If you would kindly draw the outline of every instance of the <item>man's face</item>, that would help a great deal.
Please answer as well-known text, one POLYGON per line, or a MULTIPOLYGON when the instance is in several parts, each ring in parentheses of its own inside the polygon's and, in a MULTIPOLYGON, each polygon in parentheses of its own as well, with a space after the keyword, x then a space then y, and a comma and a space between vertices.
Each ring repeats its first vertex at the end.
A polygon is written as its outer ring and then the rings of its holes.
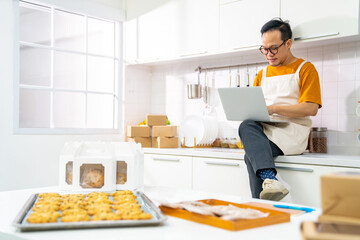
POLYGON ((288 40, 284 42, 281 38, 281 32, 278 30, 272 30, 274 31, 270 31, 263 33, 262 38, 262 47, 265 49, 269 49, 267 48, 274 49, 272 52, 275 52, 275 54, 270 52, 269 50, 267 50, 267 54, 263 54, 266 58, 270 65, 275 66, 282 66, 284 61, 286 60, 289 55, 288 55, 290 52, 291 40, 288 40))

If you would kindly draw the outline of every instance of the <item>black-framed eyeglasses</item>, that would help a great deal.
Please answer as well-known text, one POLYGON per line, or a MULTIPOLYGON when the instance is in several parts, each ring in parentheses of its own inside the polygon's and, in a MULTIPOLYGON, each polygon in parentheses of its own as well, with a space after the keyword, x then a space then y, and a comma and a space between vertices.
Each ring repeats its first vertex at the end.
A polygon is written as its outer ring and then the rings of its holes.
POLYGON ((260 51, 263 55, 267 55, 268 53, 269 52, 274 55, 278 53, 278 49, 283 45, 284 45, 287 40, 284 40, 281 45, 280 45, 276 47, 277 46, 272 46, 269 48, 265 48, 262 46, 261 45, 259 49, 260 51))

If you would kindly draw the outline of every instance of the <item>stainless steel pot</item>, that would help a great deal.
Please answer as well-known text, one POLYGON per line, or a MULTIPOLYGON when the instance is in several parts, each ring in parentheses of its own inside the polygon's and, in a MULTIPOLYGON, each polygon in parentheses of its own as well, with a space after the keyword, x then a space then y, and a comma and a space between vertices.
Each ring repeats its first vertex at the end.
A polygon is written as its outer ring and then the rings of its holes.
POLYGON ((201 72, 199 67, 198 72, 198 83, 196 84, 189 84, 187 85, 187 89, 188 99, 198 99, 202 97, 202 87, 200 83, 200 74, 201 72))
POLYGON ((202 88, 201 84, 188 84, 187 87, 187 91, 188 99, 198 99, 202 97, 202 88))

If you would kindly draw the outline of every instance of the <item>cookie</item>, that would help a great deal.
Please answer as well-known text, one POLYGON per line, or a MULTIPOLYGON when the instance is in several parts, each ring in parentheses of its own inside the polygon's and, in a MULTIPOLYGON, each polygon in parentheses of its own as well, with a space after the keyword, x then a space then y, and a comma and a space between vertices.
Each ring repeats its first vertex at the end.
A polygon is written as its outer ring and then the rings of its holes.
POLYGON ((115 192, 110 195, 112 196, 127 195, 133 195, 133 192, 129 190, 118 190, 120 191, 115 191, 115 192))
POLYGON ((87 214, 87 211, 84 209, 77 208, 75 209, 67 209, 63 211, 62 210, 62 214, 63 216, 70 215, 78 215, 87 214))
POLYGON ((101 212, 103 213, 98 213, 92 216, 91 220, 93 221, 97 221, 112 220, 121 220, 121 216, 118 215, 112 212, 107 213, 105 212, 101 212))
POLYGON ((104 171, 99 169, 92 169, 85 173, 82 179, 82 183, 81 186, 85 188, 100 188, 104 186, 104 171))
POLYGON ((60 197, 62 196, 58 193, 54 193, 53 192, 49 193, 42 193, 38 194, 38 197, 41 198, 56 197, 60 197))
POLYGON ((90 216, 87 214, 75 214, 77 215, 72 214, 70 215, 66 215, 61 217, 60 221, 65 222, 77 222, 86 221, 90 221, 90 216))
POLYGON ((32 213, 31 213, 27 219, 27 222, 32 223, 49 223, 56 222, 58 221, 58 217, 60 217, 60 213, 58 212, 46 213, 34 212, 32 213))

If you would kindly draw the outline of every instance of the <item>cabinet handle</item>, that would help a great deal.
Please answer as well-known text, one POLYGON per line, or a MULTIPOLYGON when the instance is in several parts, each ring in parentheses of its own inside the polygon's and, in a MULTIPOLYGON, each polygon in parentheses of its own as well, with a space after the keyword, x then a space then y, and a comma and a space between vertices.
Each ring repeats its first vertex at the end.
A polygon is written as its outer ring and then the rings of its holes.
POLYGON ((211 165, 218 165, 233 166, 239 166, 239 163, 226 162, 222 162, 218 161, 220 162, 214 161, 204 161, 204 163, 211 165))
POLYGON ((261 45, 253 45, 249 46, 245 46, 239 47, 234 47, 233 50, 237 50, 245 48, 249 48, 258 47, 261 45))
POLYGON ((177 158, 163 158, 155 157, 157 158, 153 158, 153 160, 160 161, 165 161, 178 162, 181 160, 177 158))
POLYGON ((341 33, 337 32, 332 33, 318 35, 308 36, 302 37, 298 37, 294 38, 294 41, 303 40, 317 38, 332 36, 338 35, 341 33))
POLYGON ((275 166, 275 168, 280 169, 288 170, 293 171, 310 172, 311 172, 315 171, 313 169, 305 168, 290 167, 282 166, 275 166))
POLYGON ((151 62, 158 61, 161 59, 158 57, 150 59, 136 59, 134 60, 138 63, 151 62))
POLYGON ((209 52, 207 51, 202 52, 192 53, 180 55, 180 57, 184 57, 198 55, 205 54, 209 52))

